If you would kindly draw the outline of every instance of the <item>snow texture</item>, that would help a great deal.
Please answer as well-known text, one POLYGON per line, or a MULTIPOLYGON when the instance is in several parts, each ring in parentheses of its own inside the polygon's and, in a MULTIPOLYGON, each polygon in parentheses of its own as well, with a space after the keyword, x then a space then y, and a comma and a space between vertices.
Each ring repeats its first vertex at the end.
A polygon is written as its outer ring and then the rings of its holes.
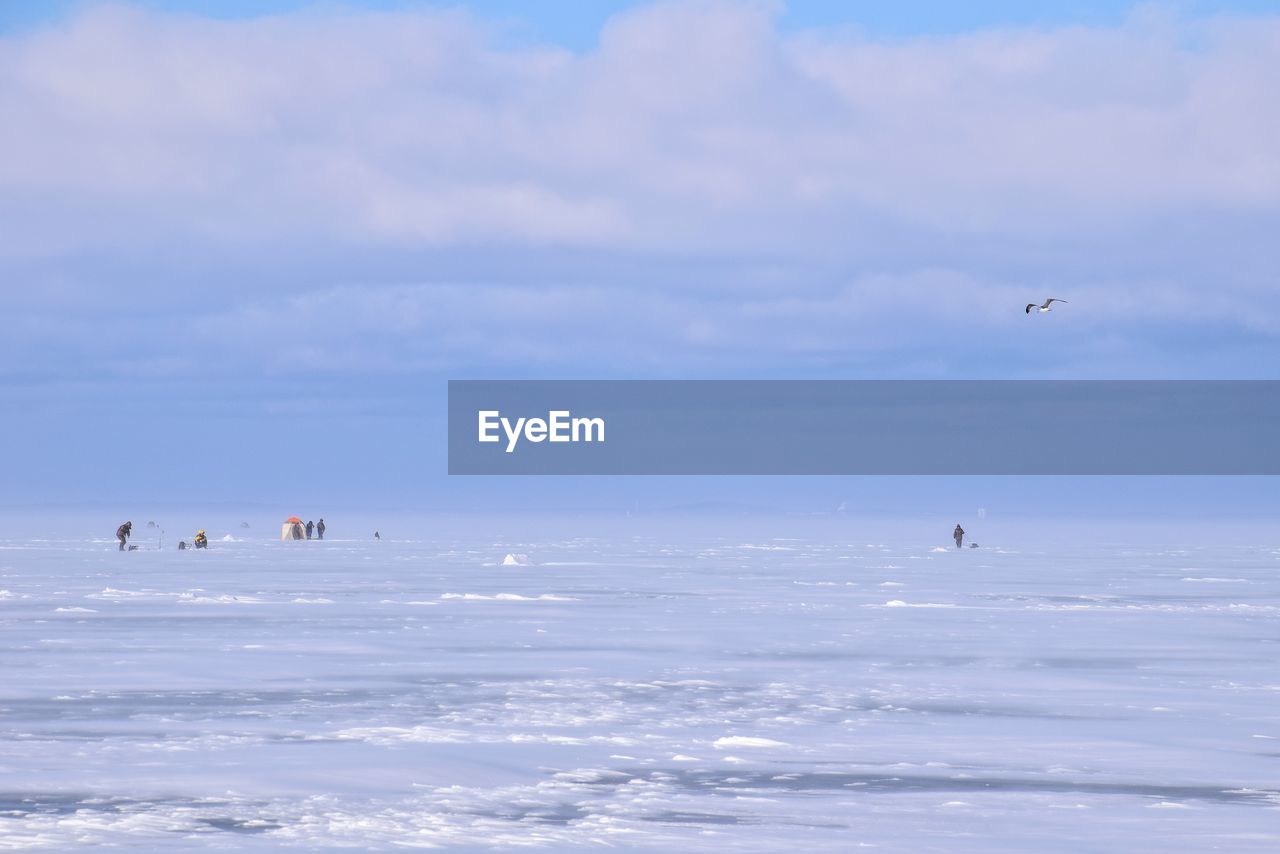
POLYGON ((889 850, 893 851, 1280 850, 1280 673, 1276 666, 1280 557, 1275 537, 1172 549, 1140 535, 1094 545, 995 545, 971 553, 869 526, 785 532, 758 523, 741 535, 714 524, 604 532, 586 522, 574 536, 500 534, 502 525, 418 540, 279 542, 246 534, 202 552, 148 549, 120 554, 110 539, 0 539, 0 849, 271 850, 540 847, 545 850, 614 847, 663 851, 889 850), (514 548, 540 555, 540 565, 518 574, 492 560, 514 548))

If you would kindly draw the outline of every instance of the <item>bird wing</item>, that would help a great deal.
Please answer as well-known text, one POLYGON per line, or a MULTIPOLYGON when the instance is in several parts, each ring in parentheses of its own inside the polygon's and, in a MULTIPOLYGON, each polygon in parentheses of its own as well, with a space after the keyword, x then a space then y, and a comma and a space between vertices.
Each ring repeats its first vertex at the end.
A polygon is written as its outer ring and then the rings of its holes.
POLYGON ((1032 309, 1036 307, 1035 304, 1027 304, 1026 308, 1024 313, 1029 314, 1032 309))
POLYGON ((1045 302, 1043 307, 1048 307, 1051 303, 1055 302, 1062 302, 1066 305, 1067 301, 1060 299, 1054 298, 1050 298, 1045 302))

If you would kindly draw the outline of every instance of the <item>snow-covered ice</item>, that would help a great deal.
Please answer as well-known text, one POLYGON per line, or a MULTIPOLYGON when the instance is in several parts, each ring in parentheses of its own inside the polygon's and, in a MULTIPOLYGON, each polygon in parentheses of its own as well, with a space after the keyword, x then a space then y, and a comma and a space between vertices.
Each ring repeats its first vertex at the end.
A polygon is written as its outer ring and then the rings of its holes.
POLYGON ((838 852, 868 846, 890 851, 1280 850, 1280 549, 1268 527, 1174 548, 1141 529, 1055 546, 982 533, 991 548, 950 550, 910 529, 848 519, 830 523, 572 523, 509 535, 502 523, 419 527, 423 538, 283 543, 246 533, 201 551, 117 551, 110 539, 0 535, 0 850, 115 845, 131 850, 509 847, 772 851, 797 846, 838 852), (539 554, 530 572, 510 573, 494 554, 539 554))

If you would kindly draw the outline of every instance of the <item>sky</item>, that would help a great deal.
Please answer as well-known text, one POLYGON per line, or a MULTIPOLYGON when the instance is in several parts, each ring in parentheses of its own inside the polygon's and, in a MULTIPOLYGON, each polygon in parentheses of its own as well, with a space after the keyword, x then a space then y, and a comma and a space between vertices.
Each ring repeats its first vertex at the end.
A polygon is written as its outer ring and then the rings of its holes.
MULTIPOLYGON (((512 484, 444 478, 444 382, 462 378, 1276 378, 1280 341, 1276 262, 1280 259, 1280 10, 1275 3, 751 3, 182 2, 0 2, 0 278, 8 322, 0 341, 0 501, 10 506, 62 502, 265 501, 516 504, 575 495, 625 505, 672 489, 668 481, 512 484), (1026 317, 1023 305, 1052 295, 1070 301, 1050 315, 1026 317)), ((798 482, 755 486, 761 496, 810 494, 822 505, 859 484, 798 482)), ((741 484, 709 481, 678 486, 712 502, 742 491, 741 484)), ((1225 485, 1222 495, 1270 493, 1225 485)))

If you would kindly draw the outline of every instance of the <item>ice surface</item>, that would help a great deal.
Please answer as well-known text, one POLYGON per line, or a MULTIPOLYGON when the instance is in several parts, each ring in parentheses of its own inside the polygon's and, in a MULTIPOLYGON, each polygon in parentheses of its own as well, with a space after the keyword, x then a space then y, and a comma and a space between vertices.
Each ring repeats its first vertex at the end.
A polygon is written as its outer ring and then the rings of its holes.
POLYGON ((284 543, 246 533, 201 552, 153 549, 121 554, 109 538, 0 537, 0 849, 121 846, 128 850, 258 850, 427 846, 773 851, 797 846, 839 852, 869 845, 887 851, 1280 850, 1280 537, 1266 527, 1184 548, 1145 530, 1052 545, 983 533, 985 549, 932 551, 945 539, 854 520, 804 527, 783 522, 605 525, 559 521, 555 530, 508 532, 507 524, 441 525, 439 538, 284 543), (539 565, 518 573, 492 561, 503 553, 540 555, 539 565))

